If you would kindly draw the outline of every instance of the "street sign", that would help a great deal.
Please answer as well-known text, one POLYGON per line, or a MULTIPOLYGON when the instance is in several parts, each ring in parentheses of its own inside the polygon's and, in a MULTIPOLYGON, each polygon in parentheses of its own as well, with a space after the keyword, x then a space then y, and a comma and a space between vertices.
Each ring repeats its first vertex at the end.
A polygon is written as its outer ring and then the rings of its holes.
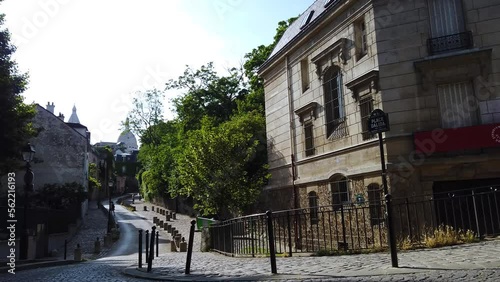
POLYGON ((389 131, 390 129, 388 114, 379 109, 376 109, 372 111, 368 120, 368 128, 369 132, 374 133, 379 133, 389 131))

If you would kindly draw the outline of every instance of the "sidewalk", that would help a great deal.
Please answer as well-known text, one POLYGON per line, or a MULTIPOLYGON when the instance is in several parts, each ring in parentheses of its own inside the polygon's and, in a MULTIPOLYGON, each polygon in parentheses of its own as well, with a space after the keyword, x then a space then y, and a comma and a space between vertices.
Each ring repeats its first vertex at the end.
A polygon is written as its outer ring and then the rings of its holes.
MULTIPOLYGON (((54 257, 48 257, 27 261, 20 261, 16 263, 16 271, 38 268, 73 264, 80 262, 74 260, 74 251, 78 243, 80 245, 83 260, 92 260, 106 255, 110 248, 104 248, 103 243, 103 237, 107 231, 107 217, 103 211, 97 208, 97 204, 96 201, 89 201, 89 205, 87 213, 84 217, 81 225, 72 238, 68 240, 67 249, 67 256, 65 261, 64 258, 64 245, 61 245, 57 250, 57 255, 54 257), (101 243, 101 252, 96 254, 94 252, 94 242, 98 236, 101 243)), ((2 273, 9 268, 1 266, 0 269, 0 273, 2 273)))

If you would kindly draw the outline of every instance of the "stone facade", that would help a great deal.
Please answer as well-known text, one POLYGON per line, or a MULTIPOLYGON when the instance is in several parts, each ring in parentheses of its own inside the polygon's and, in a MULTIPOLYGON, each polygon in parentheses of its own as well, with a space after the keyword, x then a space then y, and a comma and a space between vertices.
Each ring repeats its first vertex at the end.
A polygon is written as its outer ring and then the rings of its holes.
POLYGON ((330 1, 318 0, 313 3, 288 29, 258 73, 264 78, 269 162, 272 177, 264 193, 274 199, 268 203, 280 203, 279 208, 304 208, 309 206, 308 194, 313 191, 317 194, 318 205, 330 205, 335 201, 354 203, 369 200, 368 186, 382 188, 379 139, 367 132, 367 114, 378 108, 389 114, 391 130, 382 134, 388 171, 389 188, 395 197, 405 197, 433 193, 452 189, 453 185, 465 188, 483 185, 500 185, 500 141, 491 143, 491 138, 495 138, 494 126, 500 126, 500 7, 499 1, 448 0, 434 3, 434 0, 382 0, 330 1), (450 9, 445 5, 451 5, 452 17, 456 17, 459 24, 443 31, 438 22, 444 21, 439 9, 450 9), (454 132, 463 133, 463 138, 469 138, 463 147, 452 149, 454 132), (485 146, 467 133, 483 132, 489 129, 485 146), (433 132, 437 140, 418 139, 418 133, 433 132), (443 181, 460 181, 445 186, 443 181))
POLYGON ((36 128, 40 128, 41 130, 38 136, 31 140, 31 144, 35 147, 36 152, 35 157, 35 162, 32 163, 32 170, 35 172, 34 189, 43 187, 43 185, 56 183, 60 184, 72 182, 75 182, 88 189, 88 176, 89 150, 90 146, 87 134, 83 135, 59 118, 47 110, 37 104, 37 113, 33 123, 36 128))

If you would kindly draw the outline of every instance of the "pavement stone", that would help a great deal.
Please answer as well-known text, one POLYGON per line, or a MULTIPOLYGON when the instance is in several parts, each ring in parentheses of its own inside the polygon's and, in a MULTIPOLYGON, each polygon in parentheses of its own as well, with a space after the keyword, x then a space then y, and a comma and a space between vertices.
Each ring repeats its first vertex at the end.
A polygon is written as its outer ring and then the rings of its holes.
MULTIPOLYGON (((146 202, 142 199, 135 199, 133 204, 130 199, 127 199, 128 204, 136 207, 136 211, 134 212, 152 223, 154 217, 164 218, 166 217, 156 212, 156 208, 159 206, 146 202), (151 206, 155 206, 155 211, 151 211, 151 206), (145 205, 147 207, 147 211, 143 211, 145 205)), ((176 214, 176 219, 170 219, 169 224, 176 228, 185 239, 187 243, 189 238, 189 234, 191 226, 191 221, 197 219, 195 218, 181 214, 176 214)), ((193 251, 197 252, 201 251, 201 232, 195 232, 193 242, 193 251)), ((164 230, 159 228, 156 229, 160 231, 160 236, 167 239, 168 244, 172 239, 172 235, 164 230)), ((165 247, 166 252, 170 252, 170 247, 165 247)))

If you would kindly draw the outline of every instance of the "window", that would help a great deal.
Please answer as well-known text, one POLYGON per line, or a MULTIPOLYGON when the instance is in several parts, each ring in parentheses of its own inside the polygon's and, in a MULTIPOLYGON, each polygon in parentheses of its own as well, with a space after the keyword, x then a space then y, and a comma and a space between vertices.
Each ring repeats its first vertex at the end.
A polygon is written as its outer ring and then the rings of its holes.
POLYGON ((465 23, 462 6, 462 0, 429 0, 429 20, 431 35, 427 42, 429 55, 433 55, 456 50, 469 49, 473 47, 473 41, 472 32, 465 30, 465 23))
POLYGON ((307 17, 304 17, 304 18, 301 24, 300 29, 302 29, 309 24, 313 16, 314 12, 314 10, 311 10, 307 17))
POLYGON ((316 192, 313 191, 308 193, 309 204, 310 212, 310 220, 311 224, 317 224, 319 220, 318 217, 318 197, 316 192))
POLYGON ((472 82, 458 82, 460 83, 443 84, 437 86, 437 93, 440 107, 442 127, 445 128, 457 128, 478 125, 478 117, 476 104, 477 102, 473 93, 472 82))
POLYGON ((367 40, 367 33, 366 24, 364 18, 362 18, 362 19, 354 23, 355 33, 355 38, 356 52, 357 58, 358 60, 367 54, 368 49, 367 40))
POLYGON ((347 203, 350 203, 350 196, 349 194, 347 178, 343 176, 337 179, 337 180, 330 183, 332 194, 332 202, 334 209, 338 209, 343 205, 347 203))
POLYGON ((310 82, 309 65, 308 61, 307 59, 303 59, 300 64, 301 70, 302 90, 304 92, 308 89, 309 89, 310 82))
POLYGON ((344 120, 345 115, 344 108, 343 95, 341 85, 341 78, 340 71, 335 71, 331 68, 324 74, 324 81, 323 85, 324 89, 325 105, 325 112, 326 116, 325 120, 326 124, 327 137, 333 134, 335 130, 344 120))
POLYGON ((438 37, 450 35, 459 33, 465 31, 465 27, 462 6, 462 0, 428 0, 429 7, 430 21, 431 31, 432 37, 438 37))
POLYGON ((367 189, 368 193, 369 206, 370 216, 370 220, 372 225, 378 225, 384 222, 384 215, 382 209, 382 191, 379 185, 375 183, 371 183, 373 184, 368 185, 367 189))
POLYGON ((312 122, 306 122, 308 123, 304 123, 305 149, 306 158, 308 156, 314 155, 314 142, 313 137, 314 139, 313 132, 313 126, 312 122))
POLYGON ((370 115, 373 110, 373 100, 371 96, 368 96, 370 97, 361 98, 359 102, 360 112, 361 118, 361 122, 362 136, 363 140, 367 140, 372 138, 376 135, 368 131, 368 120, 370 115))

